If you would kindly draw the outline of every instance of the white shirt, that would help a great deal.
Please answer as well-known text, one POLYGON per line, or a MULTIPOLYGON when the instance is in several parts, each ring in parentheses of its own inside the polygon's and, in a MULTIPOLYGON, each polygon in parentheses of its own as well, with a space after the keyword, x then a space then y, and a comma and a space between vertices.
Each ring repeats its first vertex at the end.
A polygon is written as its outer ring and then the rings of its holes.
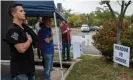
POLYGON ((37 22, 35 25, 35 28, 37 35, 40 29, 41 29, 39 23, 41 22, 37 22))

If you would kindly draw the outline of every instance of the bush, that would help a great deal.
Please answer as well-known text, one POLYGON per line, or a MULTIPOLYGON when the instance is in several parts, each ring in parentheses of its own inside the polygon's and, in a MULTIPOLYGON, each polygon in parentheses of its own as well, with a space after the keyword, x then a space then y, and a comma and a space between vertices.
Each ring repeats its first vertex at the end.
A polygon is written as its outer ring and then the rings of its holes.
MULTIPOLYGON (((93 36, 94 42, 94 46, 101 51, 102 55, 108 60, 112 61, 113 59, 113 44, 116 43, 116 25, 117 27, 116 23, 118 23, 112 20, 107 20, 109 21, 105 21, 103 24, 103 28, 98 31, 100 32, 95 33, 97 34, 93 36)), ((131 53, 131 58, 133 58, 133 27, 132 29, 128 27, 131 23, 130 21, 124 20, 123 26, 121 30, 121 41, 122 45, 129 46, 131 50, 130 49, 131 53)))
POLYGON ((133 13, 131 17, 131 21, 133 24, 133 13))
POLYGON ((126 46, 129 46, 130 48, 130 58, 133 59, 133 26, 132 28, 128 28, 126 32, 124 32, 122 36, 124 38, 121 39, 121 43, 126 46))

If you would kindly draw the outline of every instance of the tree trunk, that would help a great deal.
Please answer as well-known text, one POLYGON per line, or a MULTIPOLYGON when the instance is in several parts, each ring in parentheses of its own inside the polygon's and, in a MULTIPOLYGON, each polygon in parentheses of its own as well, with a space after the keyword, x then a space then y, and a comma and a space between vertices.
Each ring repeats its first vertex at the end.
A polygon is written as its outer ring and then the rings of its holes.
POLYGON ((117 26, 116 38, 116 42, 117 44, 121 44, 120 38, 121 34, 120 36, 121 30, 120 25, 117 26))
MULTIPOLYGON (((117 44, 121 44, 121 39, 120 41, 121 37, 120 39, 121 35, 121 30, 123 22, 123 16, 124 12, 123 14, 124 8, 124 1, 122 1, 121 9, 121 13, 120 14, 118 23, 117 27, 116 38, 116 42, 117 44)), ((113 66, 115 68, 119 67, 118 66, 118 63, 114 63, 113 66)))
POLYGON ((117 38, 116 42, 117 40, 117 44, 121 44, 120 38, 121 30, 123 22, 123 16, 124 12, 123 14, 124 8, 124 1, 122 1, 121 10, 121 12, 119 18, 119 22, 117 27, 117 31, 116 38, 117 36, 116 40, 117 38))

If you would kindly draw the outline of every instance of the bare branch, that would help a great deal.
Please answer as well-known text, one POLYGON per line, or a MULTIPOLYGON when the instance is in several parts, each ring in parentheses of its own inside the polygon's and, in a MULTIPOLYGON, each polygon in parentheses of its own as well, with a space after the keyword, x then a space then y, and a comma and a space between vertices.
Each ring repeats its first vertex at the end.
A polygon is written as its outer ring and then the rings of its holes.
POLYGON ((127 5, 126 5, 124 10, 123 13, 123 18, 124 16, 128 6, 131 4, 131 0, 129 1, 128 1, 127 5))
POLYGON ((116 18, 116 17, 112 8, 109 3, 109 1, 106 1, 106 5, 108 6, 110 11, 111 11, 113 17, 116 18))
POLYGON ((122 1, 121 10, 121 12, 119 18, 119 27, 121 28, 122 27, 123 19, 123 15, 124 5, 125 1, 122 1))
POLYGON ((121 6, 120 2, 118 1, 117 1, 120 6, 121 6))
POLYGON ((120 18, 123 14, 124 6, 125 1, 122 1, 121 9, 120 18))

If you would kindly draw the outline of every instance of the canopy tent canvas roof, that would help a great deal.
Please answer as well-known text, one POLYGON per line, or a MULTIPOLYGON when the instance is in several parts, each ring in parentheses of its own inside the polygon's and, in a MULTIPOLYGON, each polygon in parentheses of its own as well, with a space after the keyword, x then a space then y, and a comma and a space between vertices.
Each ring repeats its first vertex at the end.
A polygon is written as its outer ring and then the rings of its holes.
POLYGON ((53 17, 53 13, 55 12, 56 14, 56 18, 63 20, 64 20, 63 16, 60 14, 59 13, 56 8, 53 0, 44 0, 42 1, 15 1, 15 3, 19 3, 22 4, 23 7, 26 13, 26 16, 32 16, 32 17, 36 16, 40 17, 45 16, 53 17))

